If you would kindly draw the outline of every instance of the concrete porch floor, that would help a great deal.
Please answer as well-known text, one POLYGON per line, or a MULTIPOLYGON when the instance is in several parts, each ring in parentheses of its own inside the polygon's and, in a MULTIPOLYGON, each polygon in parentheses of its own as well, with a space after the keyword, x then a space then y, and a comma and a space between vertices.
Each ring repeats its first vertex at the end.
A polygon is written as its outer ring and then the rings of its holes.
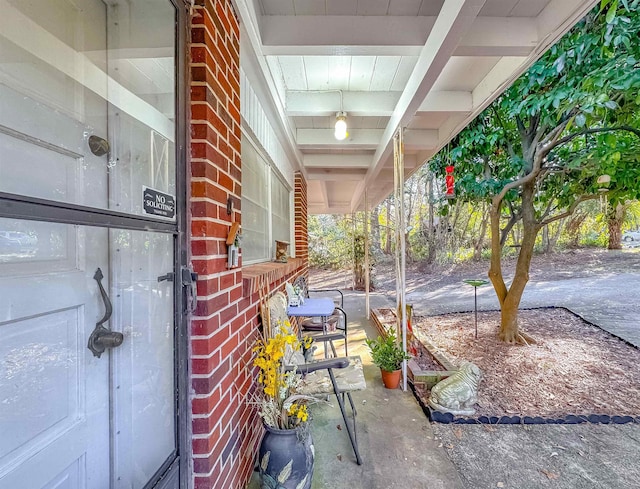
MULTIPOLYGON (((363 294, 345 293, 345 308, 349 318, 348 329, 349 355, 361 355, 368 389, 352 394, 358 412, 357 419, 358 441, 363 464, 358 466, 337 404, 333 395, 330 399, 331 405, 317 404, 312 407, 313 417, 312 430, 315 447, 315 467, 312 488, 386 489, 395 487, 409 489, 462 488, 462 483, 441 442, 436 440, 430 424, 410 391, 384 389, 379 370, 371 361, 364 339, 378 336, 376 331, 366 318, 363 294)), ((258 475, 255 471, 247 489, 258 489, 260 484, 258 475)), ((372 295, 372 308, 388 303, 383 297, 372 295)), ((339 354, 341 349, 337 343, 339 354)))

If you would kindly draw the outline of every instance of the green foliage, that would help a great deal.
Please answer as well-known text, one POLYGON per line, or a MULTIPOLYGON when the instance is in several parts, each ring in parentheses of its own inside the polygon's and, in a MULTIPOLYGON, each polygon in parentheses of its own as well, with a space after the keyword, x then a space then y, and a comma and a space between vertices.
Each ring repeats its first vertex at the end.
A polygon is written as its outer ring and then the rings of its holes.
MULTIPOLYGON (((561 141, 546 157, 537 185, 536 213, 539 219, 551 217, 550 211, 562 211, 582 196, 597 194, 599 190, 598 177, 603 174, 611 175, 610 199, 617 202, 640 197, 640 186, 635 184, 640 178, 640 134, 614 128, 624 126, 638 128, 640 81, 640 27, 639 0, 627 1, 605 0, 554 46, 520 78, 494 103, 457 137, 449 154, 443 152, 434 159, 433 166, 443 176, 446 163, 451 160, 456 166, 456 193, 460 198, 477 202, 497 195, 505 185, 531 172, 535 153, 541 150, 539 143, 561 141)), ((505 201, 519 204, 520 192, 514 189, 505 195, 505 201)))
POLYGON ((321 267, 344 268, 350 268, 353 260, 353 239, 351 229, 351 224, 345 219, 337 216, 325 215, 310 215, 308 222, 309 244, 309 260, 311 266, 321 267))
POLYGON ((388 372, 392 372, 401 368, 403 360, 409 360, 410 358, 401 348, 393 331, 390 331, 386 337, 378 336, 375 340, 367 339, 366 344, 370 349, 373 362, 380 368, 388 372))

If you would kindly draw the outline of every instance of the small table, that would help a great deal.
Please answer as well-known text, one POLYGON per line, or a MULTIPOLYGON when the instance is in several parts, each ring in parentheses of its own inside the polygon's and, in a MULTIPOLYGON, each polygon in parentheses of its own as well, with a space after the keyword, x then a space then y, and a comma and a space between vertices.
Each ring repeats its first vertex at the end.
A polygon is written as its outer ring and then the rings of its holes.
MULTIPOLYGON (((335 308, 335 304, 333 300, 329 298, 306 298, 303 304, 298 306, 288 306, 287 313, 289 316, 296 317, 320 317, 322 322, 323 330, 323 334, 327 334, 326 327, 326 321, 327 317, 331 316, 335 308)), ((325 348, 325 358, 327 354, 326 347, 325 348)))
POLYGON ((288 306, 287 313, 289 316, 298 317, 320 317, 324 319, 332 314, 335 308, 335 305, 333 300, 329 298, 306 298, 303 304, 298 306, 288 306))

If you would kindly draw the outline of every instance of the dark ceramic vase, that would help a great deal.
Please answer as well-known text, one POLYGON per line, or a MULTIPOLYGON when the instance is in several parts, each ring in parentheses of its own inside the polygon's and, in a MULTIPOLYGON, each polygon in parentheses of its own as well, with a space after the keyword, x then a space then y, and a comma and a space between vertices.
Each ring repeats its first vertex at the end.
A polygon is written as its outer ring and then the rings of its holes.
POLYGON ((265 426, 265 433, 259 449, 259 468, 261 483, 261 489, 310 489, 314 465, 314 448, 310 430, 308 425, 301 429, 283 430, 265 426))

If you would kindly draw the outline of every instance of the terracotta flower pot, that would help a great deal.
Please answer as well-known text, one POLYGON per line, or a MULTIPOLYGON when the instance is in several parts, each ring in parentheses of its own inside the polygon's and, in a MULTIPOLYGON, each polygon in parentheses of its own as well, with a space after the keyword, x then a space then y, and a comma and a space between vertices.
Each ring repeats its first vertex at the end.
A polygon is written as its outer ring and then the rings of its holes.
POLYGON ((382 378, 384 386, 389 389, 397 389, 400 383, 402 370, 401 369, 391 372, 386 371, 381 369, 382 378))

